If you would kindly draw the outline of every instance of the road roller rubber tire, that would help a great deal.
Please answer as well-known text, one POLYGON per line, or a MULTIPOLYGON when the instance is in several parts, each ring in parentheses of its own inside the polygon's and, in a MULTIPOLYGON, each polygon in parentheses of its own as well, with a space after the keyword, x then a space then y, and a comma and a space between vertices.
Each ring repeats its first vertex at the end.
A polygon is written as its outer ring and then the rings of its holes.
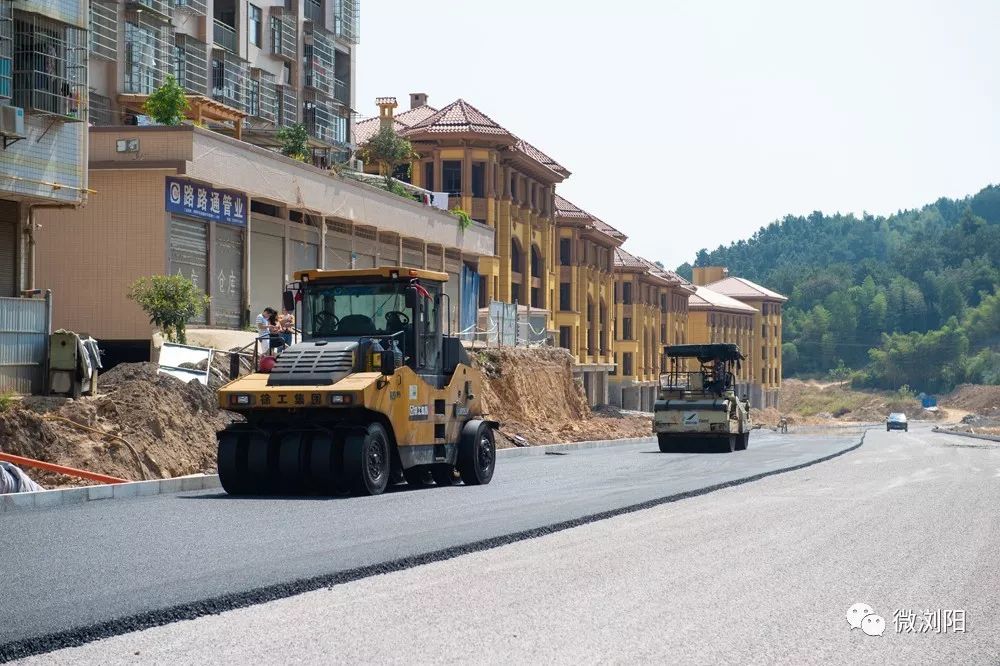
POLYGON ((384 428, 380 423, 374 422, 364 428, 351 433, 345 438, 344 455, 344 470, 347 481, 354 492, 361 495, 378 495, 385 491, 389 481, 391 471, 389 438, 384 428))
POLYGON ((458 456, 458 468, 462 481, 467 485, 484 485, 490 483, 495 470, 496 456, 495 438, 491 426, 481 421, 470 421, 463 428, 460 438, 458 456))
POLYGON ((227 429, 218 433, 217 440, 218 444, 217 461, 217 467, 221 484, 226 493, 233 495, 242 495, 249 494, 252 488, 247 479, 247 434, 227 429))

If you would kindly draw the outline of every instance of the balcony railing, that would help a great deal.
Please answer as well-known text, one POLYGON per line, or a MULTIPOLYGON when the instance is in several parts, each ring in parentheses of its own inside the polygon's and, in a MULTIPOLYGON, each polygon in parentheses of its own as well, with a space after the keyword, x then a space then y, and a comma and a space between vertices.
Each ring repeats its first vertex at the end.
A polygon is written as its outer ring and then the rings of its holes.
POLYGON ((271 39, 271 50, 274 55, 292 62, 297 61, 298 46, 297 41, 296 20, 294 16, 288 15, 280 16, 272 15, 270 19, 271 39))
POLYGON ((13 30, 14 44, 12 64, 14 103, 28 112, 54 116, 67 120, 84 120, 87 109, 87 65, 88 45, 87 30, 70 27, 35 14, 19 15, 14 21, 13 30))
POLYGON ((215 49, 213 53, 212 68, 212 95, 215 100, 250 114, 249 63, 224 50, 215 49))
POLYGON ((88 120, 91 125, 96 126, 107 126, 120 124, 116 120, 111 107, 111 101, 108 97, 97 94, 92 90, 89 94, 89 103, 88 120))
POLYGON ((213 19, 213 37, 214 45, 227 50, 232 53, 238 53, 238 41, 237 32, 235 28, 217 19, 213 19))
POLYGON ((128 0, 126 4, 130 7, 136 9, 150 10, 158 14, 162 17, 169 19, 171 12, 172 2, 169 0, 128 0))
POLYGON ((206 13, 207 5, 205 0, 172 0, 173 6, 179 11, 191 14, 204 16, 206 13))
POLYGON ((203 95, 207 94, 209 73, 208 50, 208 45, 185 34, 176 34, 175 39, 176 46, 174 52, 174 73, 179 85, 192 94, 203 95))
POLYGON ((118 7, 117 2, 111 2, 107 0, 92 0, 90 4, 90 15, 89 19, 90 35, 90 51, 95 56, 114 61, 118 59, 118 7))
POLYGON ((277 88, 277 124, 284 126, 288 126, 296 124, 298 119, 298 99, 295 89, 288 85, 279 85, 277 88))
POLYGON ((350 88, 349 84, 339 79, 334 79, 334 88, 333 86, 334 99, 343 104, 349 106, 351 102, 350 97, 350 88))
POLYGON ((9 99, 13 93, 13 19, 11 3, 7 0, 0 0, 0 99, 9 99))
POLYGON ((305 20, 315 23, 321 26, 325 26, 325 19, 322 4, 315 2, 312 0, 305 0, 304 5, 304 14, 305 20))

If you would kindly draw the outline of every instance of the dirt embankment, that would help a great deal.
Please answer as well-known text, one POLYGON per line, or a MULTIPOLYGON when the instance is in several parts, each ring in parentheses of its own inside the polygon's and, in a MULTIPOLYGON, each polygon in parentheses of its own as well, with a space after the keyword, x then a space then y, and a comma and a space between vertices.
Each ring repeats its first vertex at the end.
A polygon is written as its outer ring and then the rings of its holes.
POLYGON ((754 421, 768 427, 775 427, 783 416, 790 425, 822 425, 842 423, 881 422, 892 412, 904 412, 909 419, 934 419, 943 416, 924 410, 919 400, 888 392, 855 390, 846 383, 823 383, 786 378, 782 383, 779 409, 752 410, 754 421))
MULTIPOLYGON (((218 409, 214 391, 196 382, 186 383, 169 376, 158 374, 156 364, 121 364, 99 378, 99 395, 76 400, 56 397, 29 397, 0 414, 0 451, 132 480, 174 477, 211 470, 215 467, 215 432, 236 417, 218 409)), ((29 469, 27 473, 45 487, 61 485, 86 485, 83 481, 29 469)))
POLYGON ((490 349, 472 352, 474 362, 484 373, 484 409, 490 416, 502 423, 503 441, 498 442, 498 446, 511 446, 510 437, 520 436, 532 445, 552 443, 650 436, 651 424, 648 417, 623 414, 610 408, 594 412, 589 408, 581 384, 573 378, 573 361, 570 353, 560 347, 490 349))
POLYGON ((992 385, 975 385, 965 384, 959 386, 953 391, 939 400, 940 407, 962 416, 961 422, 955 425, 952 429, 964 432, 996 436, 1000 436, 1000 386, 992 385))

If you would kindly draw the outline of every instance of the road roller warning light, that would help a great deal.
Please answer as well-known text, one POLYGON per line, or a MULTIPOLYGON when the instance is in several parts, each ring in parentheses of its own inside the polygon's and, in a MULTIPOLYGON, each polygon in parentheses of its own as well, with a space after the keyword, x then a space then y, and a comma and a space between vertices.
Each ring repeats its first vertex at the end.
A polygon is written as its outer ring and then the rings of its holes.
POLYGON ((232 495, 382 493, 390 483, 405 481, 413 485, 487 484, 492 480, 496 460, 494 430, 499 424, 484 418, 480 401, 482 377, 459 340, 442 326, 451 302, 444 289, 448 274, 415 269, 381 268, 333 271, 315 270, 298 272, 283 301, 296 308, 303 340, 261 360, 258 372, 234 380, 219 390, 220 407, 243 414, 245 422, 231 424, 218 433, 218 471, 224 489, 232 495))

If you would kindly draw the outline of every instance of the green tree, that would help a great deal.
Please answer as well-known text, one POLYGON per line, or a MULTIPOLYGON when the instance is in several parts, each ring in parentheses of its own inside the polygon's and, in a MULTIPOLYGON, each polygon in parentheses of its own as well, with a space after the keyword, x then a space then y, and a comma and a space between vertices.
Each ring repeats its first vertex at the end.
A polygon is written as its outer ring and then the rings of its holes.
POLYGON ((189 107, 189 104, 183 89, 172 75, 167 75, 163 84, 151 93, 143 105, 143 111, 160 125, 173 126, 180 125, 189 107))
POLYGON ((391 128, 383 128, 373 137, 359 149, 358 154, 361 160, 378 166, 380 175, 390 179, 397 166, 409 165, 420 156, 413 151, 411 143, 406 139, 400 136, 391 128))
POLYGON ((308 139, 308 134, 304 125, 300 124, 294 124, 278 128, 277 137, 281 144, 280 152, 284 155, 302 162, 308 162, 309 158, 308 139))
POLYGON ((210 301, 209 297, 195 286, 191 280, 181 275, 155 276, 139 278, 130 286, 128 297, 139 305, 149 317, 150 323, 157 327, 166 337, 168 341, 186 344, 186 323, 206 309, 210 301))

